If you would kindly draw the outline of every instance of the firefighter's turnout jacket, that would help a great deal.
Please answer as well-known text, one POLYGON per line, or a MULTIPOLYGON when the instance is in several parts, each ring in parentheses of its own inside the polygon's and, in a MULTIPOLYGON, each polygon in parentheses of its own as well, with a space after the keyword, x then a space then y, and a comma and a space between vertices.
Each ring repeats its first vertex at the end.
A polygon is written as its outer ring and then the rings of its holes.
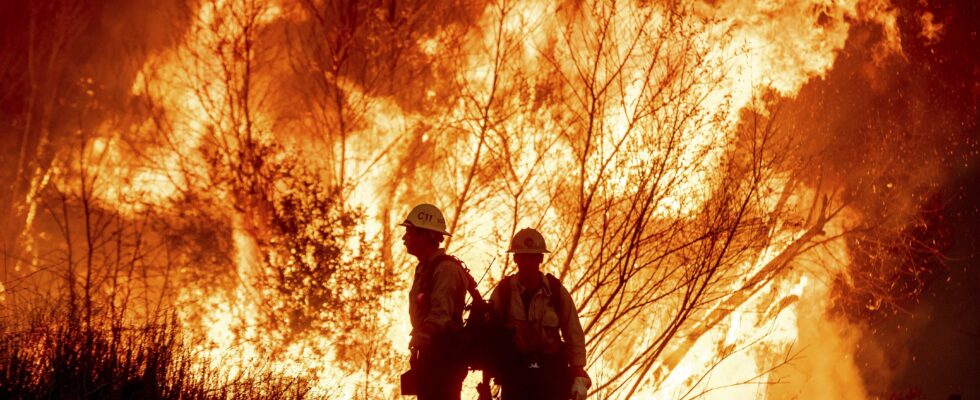
POLYGON ((539 288, 530 298, 529 305, 526 309, 522 295, 525 289, 520 283, 516 275, 510 275, 496 287, 491 296, 497 315, 506 316, 505 326, 514 329, 513 341, 517 351, 527 354, 555 354, 564 350, 569 366, 576 367, 584 366, 586 360, 584 335, 574 302, 566 289, 560 284, 555 287, 548 287, 553 283, 542 273, 542 283, 539 288), (551 295, 554 290, 559 290, 559 310, 555 310, 551 304, 551 295), (510 285, 510 299, 502 299, 503 294, 501 288, 505 285, 510 285), (565 343, 562 347, 562 337, 565 343))
POLYGON ((430 259, 420 263, 416 266, 413 284, 409 294, 409 309, 413 336, 424 336, 435 339, 446 333, 452 333, 462 328, 462 316, 465 300, 467 280, 461 265, 446 258, 437 264, 430 267, 431 261, 445 254, 444 249, 439 249, 430 259))

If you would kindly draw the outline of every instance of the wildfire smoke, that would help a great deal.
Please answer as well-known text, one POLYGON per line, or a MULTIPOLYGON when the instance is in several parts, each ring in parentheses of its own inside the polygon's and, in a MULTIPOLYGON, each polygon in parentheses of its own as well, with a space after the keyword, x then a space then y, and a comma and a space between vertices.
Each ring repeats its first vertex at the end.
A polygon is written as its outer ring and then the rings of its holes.
MULTIPOLYGON (((885 149, 870 157, 826 121, 853 123, 845 111, 815 116, 841 71, 858 71, 870 86, 889 87, 884 70, 909 63, 911 47, 941 44, 949 22, 921 5, 915 13, 882 0, 765 2, 715 1, 702 3, 493 1, 489 2, 369 2, 217 0, 127 5, 63 0, 59 5, 24 5, 27 61, 10 63, 0 74, 15 79, 3 100, 5 113, 18 116, 3 127, 11 190, 3 196, 5 271, 0 297, 6 319, 43 297, 48 306, 96 327, 102 317, 127 324, 173 314, 198 360, 237 379, 259 363, 280 375, 308 380, 313 395, 348 398, 393 398, 397 373, 406 366, 408 322, 403 302, 414 265, 398 241, 397 223, 414 203, 429 202, 442 206, 454 235, 445 245, 469 264, 485 293, 514 269, 503 252, 510 237, 523 226, 538 227, 555 250, 544 266, 568 286, 583 318, 596 398, 872 398, 884 389, 869 386, 855 356, 864 327, 840 304, 867 299, 868 309, 899 308, 898 297, 922 290, 918 274, 901 291, 881 289, 894 274, 886 259, 921 272, 943 247, 934 241, 887 247, 889 240, 924 239, 929 194, 951 159, 932 155, 901 181, 891 168, 909 164, 902 149, 917 143, 942 151, 929 130, 911 130, 903 147, 888 136, 895 119, 887 116, 860 131, 885 149)), ((967 122, 975 107, 945 120, 967 122)))

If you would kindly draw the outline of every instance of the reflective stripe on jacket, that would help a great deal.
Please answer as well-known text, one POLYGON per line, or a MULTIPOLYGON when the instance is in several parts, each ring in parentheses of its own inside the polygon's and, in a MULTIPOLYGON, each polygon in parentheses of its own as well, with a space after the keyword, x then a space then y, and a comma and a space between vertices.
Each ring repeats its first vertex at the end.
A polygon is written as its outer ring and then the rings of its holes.
POLYGON ((439 249, 427 262, 418 264, 415 269, 414 280, 409 295, 409 309, 413 336, 427 336, 432 337, 448 331, 454 331, 461 328, 463 310, 465 303, 466 284, 467 280, 461 265, 447 259, 434 266, 434 272, 427 271, 427 265, 430 261, 446 253, 443 249, 439 249), (431 278, 427 292, 422 294, 422 281, 431 278), (424 311, 424 302, 428 302, 428 313, 424 311))
POLYGON ((584 333, 571 296, 563 286, 556 288, 549 288, 549 280, 542 273, 542 284, 532 297, 526 313, 521 294, 525 290, 515 275, 508 276, 496 287, 491 296, 494 306, 494 311, 500 315, 504 314, 504 305, 507 305, 506 326, 514 329, 514 343, 518 351, 529 354, 534 353, 553 354, 564 350, 570 366, 584 366, 586 362, 584 333), (554 310, 549 299, 554 289, 560 290, 559 310, 554 310), (510 285, 510 300, 501 299, 501 285, 510 285), (564 338, 565 345, 563 350, 562 339, 564 338))

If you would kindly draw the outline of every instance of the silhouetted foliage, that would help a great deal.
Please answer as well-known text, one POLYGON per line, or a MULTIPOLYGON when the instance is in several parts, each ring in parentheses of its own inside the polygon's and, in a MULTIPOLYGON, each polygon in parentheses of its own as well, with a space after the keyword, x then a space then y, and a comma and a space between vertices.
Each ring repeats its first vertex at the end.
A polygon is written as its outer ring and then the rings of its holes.
POLYGON ((256 365, 245 374, 229 380, 223 372, 208 366, 183 344, 180 325, 174 317, 159 324, 145 324, 136 326, 104 325, 82 327, 63 317, 49 316, 38 319, 22 331, 0 330, 0 397, 22 399, 66 399, 87 398, 110 399, 248 399, 252 398, 293 399, 304 397, 310 388, 305 381, 262 372, 264 366, 256 365))

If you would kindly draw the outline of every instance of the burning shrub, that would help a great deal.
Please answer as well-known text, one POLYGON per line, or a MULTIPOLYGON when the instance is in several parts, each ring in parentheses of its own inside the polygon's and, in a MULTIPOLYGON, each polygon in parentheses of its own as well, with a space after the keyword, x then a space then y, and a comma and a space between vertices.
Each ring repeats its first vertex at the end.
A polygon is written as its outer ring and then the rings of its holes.
POLYGON ((285 330, 287 339, 291 336, 316 332, 325 333, 345 348, 369 338, 361 331, 374 325, 370 320, 380 307, 380 300, 385 293, 383 272, 378 257, 368 244, 361 229, 364 217, 362 211, 345 206, 339 189, 324 190, 316 180, 308 176, 285 180, 290 189, 271 199, 272 205, 268 218, 268 234, 259 242, 268 269, 261 276, 259 286, 270 293, 266 301, 271 317, 270 322, 285 330), (284 314, 284 319, 274 318, 284 314))
POLYGON ((262 366, 257 366, 233 380, 227 380, 223 372, 207 367, 182 341, 180 324, 173 318, 161 324, 146 323, 138 326, 124 326, 117 324, 88 326, 70 318, 45 317, 36 319, 22 331, 6 330, 0 332, 0 397, 26 399, 92 398, 109 399, 166 399, 301 398, 310 388, 302 379, 288 378, 264 372, 262 366))

